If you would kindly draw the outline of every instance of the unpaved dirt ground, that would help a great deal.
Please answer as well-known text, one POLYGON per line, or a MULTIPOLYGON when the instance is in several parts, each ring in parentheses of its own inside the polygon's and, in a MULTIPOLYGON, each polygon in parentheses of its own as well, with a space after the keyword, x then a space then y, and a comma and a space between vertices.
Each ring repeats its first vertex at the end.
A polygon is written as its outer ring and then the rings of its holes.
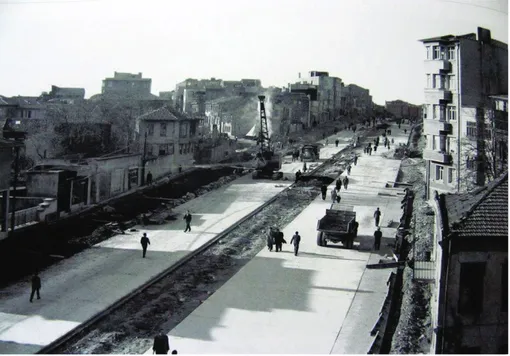
MULTIPOLYGON (((426 282, 418 281, 413 281, 413 270, 407 265, 404 270, 403 281, 403 291, 399 322, 394 334, 390 354, 407 354, 430 353, 430 344, 432 333, 430 307, 431 285, 426 282)), ((426 253, 432 251, 434 218, 431 214, 432 210, 425 201, 425 161, 421 158, 405 158, 401 164, 402 181, 413 184, 413 189, 415 193, 415 198, 413 204, 413 218, 411 224, 411 234, 405 238, 413 244, 407 259, 426 260, 426 253)), ((425 145, 424 138, 420 137, 415 144, 414 150, 422 151, 425 145)))

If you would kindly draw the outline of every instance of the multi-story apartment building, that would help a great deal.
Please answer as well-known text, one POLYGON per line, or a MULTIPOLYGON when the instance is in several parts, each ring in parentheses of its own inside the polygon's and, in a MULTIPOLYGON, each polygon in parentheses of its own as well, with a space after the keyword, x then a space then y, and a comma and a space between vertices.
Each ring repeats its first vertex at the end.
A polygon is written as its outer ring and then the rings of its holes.
POLYGON ((354 84, 350 84, 345 86, 343 96, 344 97, 343 104, 344 113, 352 117, 361 116, 365 117, 372 115, 372 97, 368 89, 366 89, 354 84))
POLYGON ((41 99, 44 101, 52 102, 69 103, 73 103, 77 101, 82 101, 85 97, 85 88, 65 88, 52 85, 50 93, 45 92, 41 94, 41 99))
POLYGON ((296 132, 301 130, 306 127, 310 127, 310 99, 306 94, 298 92, 290 92, 286 91, 273 96, 272 97, 272 117, 273 125, 278 122, 278 127, 274 127, 275 131, 284 136, 288 135, 291 132, 296 132))
POLYGON ((114 72, 114 78, 107 78, 103 80, 102 90, 102 94, 110 94, 122 96, 130 96, 143 98, 146 97, 151 97, 151 78, 142 78, 142 73, 134 74, 128 73, 114 72))
POLYGON ((40 98, 34 97, 20 97, 22 96, 7 98, 9 97, 0 96, 0 118, 2 121, 7 120, 11 120, 11 124, 16 125, 23 125, 26 129, 26 124, 32 121, 43 120, 45 117, 47 106, 40 98))
POLYGON ((299 79, 288 87, 289 91, 295 93, 302 93, 309 96, 310 100, 310 121, 312 125, 335 119, 340 116, 342 108, 342 100, 344 85, 341 79, 336 77, 330 77, 328 72, 314 71, 310 71, 308 77, 302 77, 299 74, 299 79))
POLYGON ((490 146, 487 141, 491 134, 491 128, 485 115, 490 105, 489 95, 506 95, 508 84, 508 55, 507 44, 492 39, 489 30, 478 28, 478 33, 458 36, 450 35, 420 40, 426 47, 425 74, 426 83, 423 128, 427 143, 423 156, 427 163, 426 167, 427 195, 430 198, 433 191, 444 192, 458 192, 471 189, 474 183, 481 185, 485 183, 486 163, 486 151, 490 146))

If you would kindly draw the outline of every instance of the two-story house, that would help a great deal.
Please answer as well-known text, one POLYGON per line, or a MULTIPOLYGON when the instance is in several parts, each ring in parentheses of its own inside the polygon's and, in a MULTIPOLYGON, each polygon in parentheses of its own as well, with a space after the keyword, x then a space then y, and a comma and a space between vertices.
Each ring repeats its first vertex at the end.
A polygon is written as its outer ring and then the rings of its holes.
POLYGON ((135 130, 138 136, 140 149, 143 158, 142 167, 146 168, 145 176, 150 171, 153 177, 156 178, 169 173, 177 172, 180 168, 184 170, 193 164, 193 154, 198 139, 197 130, 200 123, 200 119, 192 118, 171 108, 166 106, 137 117, 135 130))

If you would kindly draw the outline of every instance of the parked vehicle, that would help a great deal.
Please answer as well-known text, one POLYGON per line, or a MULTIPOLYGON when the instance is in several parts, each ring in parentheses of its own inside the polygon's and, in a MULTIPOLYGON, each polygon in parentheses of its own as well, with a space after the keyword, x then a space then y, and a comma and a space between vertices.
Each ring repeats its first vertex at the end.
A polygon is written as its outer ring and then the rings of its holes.
POLYGON ((311 162, 318 161, 319 159, 319 154, 320 150, 319 145, 315 144, 306 144, 302 146, 300 158, 302 162, 307 162, 307 161, 311 162))
POLYGON ((353 248, 354 239, 356 238, 358 230, 358 224, 356 221, 356 213, 352 209, 342 208, 347 210, 338 210, 338 204, 332 204, 331 209, 326 209, 326 213, 324 217, 319 220, 317 224, 317 246, 327 246, 327 242, 337 243, 341 242, 347 248, 353 248))

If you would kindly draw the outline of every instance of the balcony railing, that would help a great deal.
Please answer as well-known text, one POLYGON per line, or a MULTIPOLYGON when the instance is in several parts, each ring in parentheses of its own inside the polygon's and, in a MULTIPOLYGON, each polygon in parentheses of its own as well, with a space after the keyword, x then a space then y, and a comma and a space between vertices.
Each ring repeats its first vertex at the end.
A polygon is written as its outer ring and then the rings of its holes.
POLYGON ((447 60, 426 60, 425 63, 425 72, 428 73, 433 73, 448 72, 452 70, 451 64, 452 63, 447 60))
POLYGON ((450 134, 453 132, 453 128, 452 124, 443 120, 425 119, 423 121, 423 129, 425 134, 433 135, 450 134))
POLYGON ((452 157, 449 153, 444 151, 440 151, 424 150, 423 153, 423 159, 428 160, 444 164, 451 164, 452 162, 452 157))
POLYGON ((427 103, 439 103, 440 101, 451 102, 452 98, 452 92, 448 89, 442 88, 444 89, 426 89, 425 92, 425 98, 427 103))
MULTIPOLYGON (((27 209, 21 210, 15 212, 15 227, 21 226, 27 224, 27 223, 36 222, 38 221, 38 206, 30 208, 27 209)), ((8 221, 10 225, 12 213, 9 213, 8 221)))

